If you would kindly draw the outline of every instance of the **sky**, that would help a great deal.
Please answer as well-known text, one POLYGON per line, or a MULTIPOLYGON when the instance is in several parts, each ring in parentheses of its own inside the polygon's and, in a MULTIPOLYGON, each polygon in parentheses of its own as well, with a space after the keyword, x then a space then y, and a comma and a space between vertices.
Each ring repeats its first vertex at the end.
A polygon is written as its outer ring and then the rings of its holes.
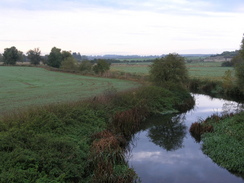
POLYGON ((5 48, 14 46, 19 50, 25 53, 30 49, 39 48, 43 54, 48 54, 54 46, 63 50, 75 52, 79 52, 83 55, 100 55, 109 54, 132 55, 158 55, 171 53, 188 54, 212 54, 221 53, 224 51, 233 51, 239 49, 244 31, 244 0, 0 0, 0 53, 3 53, 5 48))

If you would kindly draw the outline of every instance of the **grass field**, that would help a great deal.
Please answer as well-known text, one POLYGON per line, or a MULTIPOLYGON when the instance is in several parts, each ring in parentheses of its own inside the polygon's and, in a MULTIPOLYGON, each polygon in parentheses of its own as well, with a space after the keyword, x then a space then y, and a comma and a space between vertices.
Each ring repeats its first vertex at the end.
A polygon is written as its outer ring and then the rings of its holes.
POLYGON ((189 63, 185 65, 187 66, 189 73, 190 77, 194 77, 202 79, 220 80, 222 80, 223 75, 224 77, 225 72, 229 70, 232 71, 232 75, 234 78, 234 68, 232 67, 221 67, 222 62, 199 62, 197 63, 189 63))
MULTIPOLYGON (((187 63, 186 65, 188 69, 190 77, 194 77, 202 79, 208 79, 217 80, 221 80, 224 75, 225 71, 230 70, 231 70, 233 74, 232 74, 234 77, 234 71, 233 67, 221 67, 221 62, 196 62, 194 63, 187 63)), ((139 63, 133 65, 131 64, 112 64, 111 69, 113 71, 119 71, 132 73, 137 74, 148 75, 149 71, 149 66, 150 64, 141 63, 137 62, 139 63)))
POLYGON ((120 71, 122 72, 135 74, 142 75, 147 75, 149 71, 149 67, 147 67, 151 64, 146 63, 148 64, 143 63, 140 63, 136 64, 112 64, 110 68, 111 71, 120 71))
POLYGON ((104 78, 83 76, 72 74, 63 73, 50 71, 40 68, 28 67, 10 67, 4 66, 0 68, 0 114, 9 111, 22 109, 28 107, 43 105, 54 103, 70 102, 91 97, 97 95, 101 94, 105 91, 112 88, 112 87, 119 91, 139 86, 139 84, 135 82, 115 79, 110 79, 104 78))

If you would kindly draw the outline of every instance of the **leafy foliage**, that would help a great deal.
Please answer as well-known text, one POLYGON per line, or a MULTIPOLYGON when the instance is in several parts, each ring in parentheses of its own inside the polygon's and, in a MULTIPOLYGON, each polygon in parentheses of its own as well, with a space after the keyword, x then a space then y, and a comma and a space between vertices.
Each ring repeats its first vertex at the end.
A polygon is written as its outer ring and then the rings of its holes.
POLYGON ((89 139, 93 133, 95 133, 105 128, 105 119, 103 113, 100 111, 94 111, 86 107, 67 108, 59 107, 57 108, 50 108, 34 112, 25 117, 20 118, 15 121, 10 120, 4 123, 8 125, 6 131, 0 131, 1 140, 0 141, 0 153, 1 157, 0 164, 0 181, 3 182, 36 182, 45 180, 47 182, 86 182, 87 174, 86 169, 88 166, 89 139), (17 125, 9 125, 14 122, 17 125))
POLYGON ((104 60, 100 59, 96 62, 98 63, 93 67, 93 71, 97 74, 102 74, 109 70, 110 68, 110 63, 109 63, 104 60))
POLYGON ((84 61, 82 61, 79 66, 79 70, 82 72, 88 72, 88 73, 92 71, 92 65, 93 65, 90 61, 86 60, 84 61))
POLYGON ((61 49, 54 47, 51 49, 50 55, 49 53, 48 57, 47 64, 52 67, 60 68, 59 67, 61 66, 62 58, 61 49))
POLYGON ((31 64, 35 65, 39 65, 41 60, 41 54, 40 56, 41 52, 39 49, 40 48, 34 48, 34 50, 29 50, 27 53, 27 57, 30 61, 31 64))
POLYGON ((76 71, 78 68, 77 64, 78 64, 75 58, 71 57, 68 57, 66 58, 62 61, 61 66, 60 68, 65 70, 72 71, 76 71))
POLYGON ((170 82, 181 84, 184 84, 188 79, 188 73, 185 65, 184 58, 180 56, 177 54, 170 54, 165 57, 158 59, 156 59, 150 67, 150 75, 151 81, 157 85, 163 86, 165 83, 170 82))
POLYGON ((224 67, 232 67, 233 65, 233 63, 229 61, 226 61, 222 63, 221 66, 224 67))
POLYGON ((236 64, 235 67, 236 74, 238 87, 244 92, 244 84, 243 86, 244 80, 244 38, 243 36, 241 47, 239 52, 240 56, 241 59, 240 59, 239 63, 236 64))
POLYGON ((0 62, 3 62, 3 56, 4 55, 0 54, 0 62))
POLYGON ((14 47, 9 48, 5 48, 4 50, 3 57, 4 64, 11 65, 15 65, 18 59, 20 59, 20 54, 18 50, 17 51, 16 47, 12 46, 14 47))

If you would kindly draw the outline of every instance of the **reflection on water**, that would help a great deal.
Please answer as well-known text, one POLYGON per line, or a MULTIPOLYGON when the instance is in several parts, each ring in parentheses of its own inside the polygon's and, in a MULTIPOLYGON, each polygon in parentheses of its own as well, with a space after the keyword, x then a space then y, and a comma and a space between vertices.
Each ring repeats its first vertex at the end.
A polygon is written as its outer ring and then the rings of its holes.
POLYGON ((204 119, 216 112, 219 114, 229 112, 235 112, 239 110, 239 107, 244 107, 236 103, 218 99, 211 99, 210 97, 202 95, 195 95, 196 105, 194 109, 184 114, 172 116, 169 115, 165 116, 155 116, 147 121, 142 131, 136 134, 136 141, 132 142, 136 145, 132 149, 132 156, 129 160, 130 165, 134 168, 136 172, 143 182, 148 183, 160 182, 181 183, 214 183, 219 182, 223 183, 236 182, 234 183, 244 182, 243 179, 230 173, 226 170, 213 163, 212 160, 202 153, 201 148, 201 144, 195 142, 195 140, 190 136, 189 131, 190 125, 200 119, 204 119))
POLYGON ((184 123, 181 123, 183 115, 178 115, 173 117, 172 115, 166 115, 162 116, 155 116, 149 119, 151 120, 148 122, 154 125, 150 127, 148 131, 148 135, 153 143, 163 148, 168 151, 171 151, 176 150, 182 147, 183 139, 185 137, 187 128, 184 123))

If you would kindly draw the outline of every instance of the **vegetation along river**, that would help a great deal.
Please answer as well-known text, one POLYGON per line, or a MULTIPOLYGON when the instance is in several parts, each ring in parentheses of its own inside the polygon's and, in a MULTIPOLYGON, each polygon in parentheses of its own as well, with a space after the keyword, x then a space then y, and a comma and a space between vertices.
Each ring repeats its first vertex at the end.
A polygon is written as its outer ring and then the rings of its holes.
POLYGON ((237 175, 231 173, 225 169, 220 167, 216 164, 207 156, 201 151, 201 143, 197 143, 194 138, 190 136, 189 129, 191 124, 202 119, 205 119, 213 114, 221 114, 224 112, 236 112, 241 109, 238 107, 242 105, 235 102, 219 99, 213 99, 205 95, 198 95, 194 95, 196 102, 195 108, 186 113, 178 115, 167 115, 155 116, 149 119, 142 128, 141 131, 136 134, 134 139, 131 143, 131 152, 129 156, 129 165, 134 168, 142 183, 156 183, 160 182, 171 183, 215 183, 219 182, 224 183, 244 183, 244 178, 242 178, 237 175))

